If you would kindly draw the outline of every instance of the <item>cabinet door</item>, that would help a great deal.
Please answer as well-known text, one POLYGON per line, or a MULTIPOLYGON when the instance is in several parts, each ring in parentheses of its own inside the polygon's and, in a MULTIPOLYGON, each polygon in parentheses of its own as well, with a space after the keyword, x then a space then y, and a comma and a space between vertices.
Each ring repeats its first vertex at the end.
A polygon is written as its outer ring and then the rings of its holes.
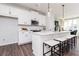
POLYGON ((18 28, 17 23, 18 21, 14 19, 9 18, 5 17, 7 18, 3 17, 0 17, 0 45, 4 45, 16 43, 18 38, 18 28))
POLYGON ((14 17, 18 17, 19 13, 20 13, 19 9, 12 7, 10 7, 9 10, 9 15, 14 17))
POLYGON ((21 14, 17 17, 19 17, 19 24, 31 25, 31 21, 29 20, 31 20, 30 16, 30 12, 29 11, 26 11, 18 13, 21 14))
POLYGON ((45 20, 45 16, 41 14, 40 14, 37 12, 32 11, 31 14, 31 19, 37 18, 35 20, 39 22, 39 25, 45 26, 46 24, 45 20))
POLYGON ((31 31, 30 33, 29 31, 25 33, 25 39, 26 43, 28 43, 32 41, 31 35, 31 31))
MULTIPOLYGON (((31 16, 32 19, 37 18, 38 18, 38 13, 33 11, 30 12, 31 16)), ((36 20, 37 20, 38 19, 36 19, 36 20)))
POLYGON ((28 43, 32 41, 31 38, 31 34, 28 32, 19 32, 19 40, 18 44, 24 44, 28 43))
POLYGON ((35 20, 39 22, 39 14, 37 12, 31 11, 30 14, 31 15, 30 18, 31 20, 35 20))
POLYGON ((0 15, 8 15, 9 13, 9 7, 2 4, 0 4, 0 15))
POLYGON ((19 45, 23 43, 24 39, 23 37, 24 33, 23 32, 19 32, 19 39, 18 43, 19 45))
POLYGON ((39 25, 44 26, 46 26, 46 20, 44 15, 39 15, 39 25))

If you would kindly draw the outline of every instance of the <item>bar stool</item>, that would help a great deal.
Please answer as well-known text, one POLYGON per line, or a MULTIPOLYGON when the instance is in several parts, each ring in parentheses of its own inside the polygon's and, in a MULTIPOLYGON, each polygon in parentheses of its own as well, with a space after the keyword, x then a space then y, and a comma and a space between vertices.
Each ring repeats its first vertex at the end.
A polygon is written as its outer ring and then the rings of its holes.
POLYGON ((77 36, 75 34, 74 39, 74 49, 77 45, 77 36))
POLYGON ((59 51, 60 43, 59 42, 52 39, 51 40, 45 41, 43 43, 43 55, 44 57, 47 53, 51 52, 51 56, 52 56, 56 55, 61 56, 60 49, 59 51), (46 52, 44 51, 44 47, 46 46, 50 47, 50 50, 46 52))
POLYGON ((72 45, 72 48, 75 48, 77 43, 77 36, 75 35, 71 35, 72 37, 72 43, 71 41, 72 45))
POLYGON ((77 36, 75 35, 68 35, 70 36, 66 36, 68 37, 66 38, 70 40, 69 45, 70 43, 70 49, 74 48, 75 46, 76 48, 77 40, 77 36))
POLYGON ((65 37, 61 37, 53 39, 59 42, 60 42, 60 47, 61 45, 60 49, 61 51, 61 55, 63 55, 67 52, 68 52, 70 47, 69 46, 69 42, 68 44, 69 40, 65 37))

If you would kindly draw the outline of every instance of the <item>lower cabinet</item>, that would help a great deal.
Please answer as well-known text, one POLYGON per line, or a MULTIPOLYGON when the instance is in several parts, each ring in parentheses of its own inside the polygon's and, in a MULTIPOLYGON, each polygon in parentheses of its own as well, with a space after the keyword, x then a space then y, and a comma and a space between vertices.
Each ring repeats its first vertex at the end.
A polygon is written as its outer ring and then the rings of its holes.
POLYGON ((28 32, 24 31, 26 32, 19 32, 19 38, 18 45, 30 43, 32 41, 31 36, 31 32, 27 31, 28 32))

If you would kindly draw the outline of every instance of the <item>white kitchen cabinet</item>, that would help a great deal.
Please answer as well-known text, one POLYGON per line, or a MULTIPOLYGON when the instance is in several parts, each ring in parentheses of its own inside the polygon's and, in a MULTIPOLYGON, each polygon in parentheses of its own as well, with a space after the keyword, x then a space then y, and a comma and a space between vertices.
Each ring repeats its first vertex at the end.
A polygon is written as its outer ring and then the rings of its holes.
POLYGON ((8 12, 10 16, 18 17, 20 11, 19 10, 19 9, 12 7, 10 7, 9 10, 9 12, 8 12))
POLYGON ((31 25, 31 17, 29 16, 31 16, 29 11, 22 11, 24 12, 19 12, 19 17, 18 15, 19 21, 18 19, 19 24, 31 25))
POLYGON ((9 13, 9 7, 8 7, 4 5, 0 4, 0 15, 8 15, 9 13))
POLYGON ((34 11, 30 11, 18 8, 4 4, 0 4, 0 15, 10 16, 14 17, 18 17, 18 23, 20 24, 31 25, 31 20, 35 20, 39 22, 39 25, 44 26, 46 25, 45 20, 45 16, 41 14, 39 14, 39 13, 34 11))
POLYGON ((41 14, 40 14, 37 12, 32 11, 31 13, 31 17, 32 19, 37 18, 35 20, 39 22, 39 25, 44 26, 46 26, 46 21, 45 23, 46 19, 45 21, 45 16, 41 14))
POLYGON ((31 17, 30 15, 31 19, 37 18, 35 19, 38 20, 38 12, 32 11, 30 13, 31 17))
POLYGON ((46 26, 46 20, 44 15, 39 14, 39 25, 44 26, 46 26))
POLYGON ((0 15, 8 16, 17 17, 16 15, 17 11, 16 8, 3 4, 0 4, 0 15))
POLYGON ((25 32, 19 32, 19 39, 18 43, 19 45, 29 43, 32 41, 31 36, 31 32, 27 32, 23 31, 25 32))

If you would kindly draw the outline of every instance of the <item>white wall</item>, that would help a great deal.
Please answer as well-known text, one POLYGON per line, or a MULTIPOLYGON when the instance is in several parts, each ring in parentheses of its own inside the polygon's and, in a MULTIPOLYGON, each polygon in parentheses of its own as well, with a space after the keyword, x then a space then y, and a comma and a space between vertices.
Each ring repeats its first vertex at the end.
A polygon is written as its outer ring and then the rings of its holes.
POLYGON ((75 17, 79 16, 79 3, 71 3, 69 4, 65 4, 64 9, 65 7, 64 11, 65 9, 64 13, 65 11, 64 15, 65 13, 65 17, 75 17))
POLYGON ((18 41, 18 25, 17 24, 18 20, 16 19, 9 18, 5 17, 0 17, 0 46, 3 45, 5 45, 15 43, 18 41))

